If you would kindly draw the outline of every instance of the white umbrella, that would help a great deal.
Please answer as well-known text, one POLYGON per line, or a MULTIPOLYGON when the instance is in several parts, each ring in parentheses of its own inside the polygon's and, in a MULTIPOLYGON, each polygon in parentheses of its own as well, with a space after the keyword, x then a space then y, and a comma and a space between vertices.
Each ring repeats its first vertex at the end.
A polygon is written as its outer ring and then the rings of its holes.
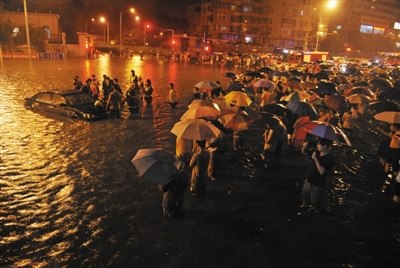
POLYGON ((217 127, 203 119, 187 119, 178 122, 174 125, 170 132, 179 137, 187 139, 196 140, 204 140, 219 136, 221 132, 217 127))
POLYGON ((140 149, 137 153, 132 160, 133 165, 135 166, 139 174, 139 176, 145 178, 162 185, 165 185, 171 181, 172 177, 180 168, 182 164, 181 161, 176 158, 175 155, 160 148, 152 148, 150 149, 140 149))
POLYGON ((212 120, 216 119, 220 114, 220 111, 213 107, 209 106, 198 106, 189 109, 182 115, 181 120, 189 119, 202 118, 212 120))

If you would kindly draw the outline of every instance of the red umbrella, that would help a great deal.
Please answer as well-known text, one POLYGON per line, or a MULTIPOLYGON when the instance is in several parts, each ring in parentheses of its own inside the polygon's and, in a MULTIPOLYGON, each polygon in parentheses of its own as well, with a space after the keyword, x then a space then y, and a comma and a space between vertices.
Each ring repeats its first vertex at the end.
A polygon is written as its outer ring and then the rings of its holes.
POLYGON ((328 139, 333 141, 342 142, 350 146, 351 146, 351 142, 343 131, 336 127, 328 123, 319 121, 310 121, 303 124, 300 124, 294 127, 294 139, 305 139, 307 133, 318 137, 328 139))

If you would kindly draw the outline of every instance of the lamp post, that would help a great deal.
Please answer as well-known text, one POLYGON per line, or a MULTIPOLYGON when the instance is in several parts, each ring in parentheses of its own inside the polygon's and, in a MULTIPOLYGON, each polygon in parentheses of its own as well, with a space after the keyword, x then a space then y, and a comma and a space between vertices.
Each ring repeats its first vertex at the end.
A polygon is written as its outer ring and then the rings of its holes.
MULTIPOLYGON (((107 31, 107 42, 104 37, 104 39, 106 44, 109 45, 109 23, 106 19, 105 17, 100 17, 100 22, 102 23, 106 23, 107 31)), ((105 37, 105 32, 104 35, 105 37)))
POLYGON ((88 34, 88 22, 89 20, 93 22, 94 21, 96 20, 93 18, 85 20, 85 33, 88 34))
POLYGON ((26 0, 23 1, 24 7, 24 14, 26 30, 27 45, 28 51, 28 55, 30 61, 31 59, 31 53, 30 40, 30 36, 28 20, 28 14, 26 0))
MULTIPOLYGON (((320 36, 323 34, 323 29, 324 31, 325 27, 327 32, 327 25, 324 24, 322 19, 323 15, 323 12, 321 11, 319 15, 319 18, 317 27, 316 38, 316 42, 315 51, 318 51, 319 43, 320 36)), ((337 7, 337 0, 329 0, 326 4, 326 10, 331 10, 337 7)))
MULTIPOLYGON (((118 23, 120 23, 119 27, 120 25, 119 32, 119 38, 120 36, 119 40, 120 52, 122 51, 122 18, 123 14, 127 13, 128 12, 133 13, 131 14, 135 13, 135 9, 134 8, 130 8, 130 9, 124 11, 120 11, 120 22, 118 23)), ((121 56, 121 53, 120 54, 121 56)))
POLYGON ((160 28, 160 30, 169 31, 173 32, 172 33, 172 40, 174 43, 175 38, 173 37, 175 36, 174 31, 173 29, 164 28, 160 28))
POLYGON ((146 29, 149 29, 150 27, 150 25, 145 23, 144 26, 143 42, 143 46, 146 47, 146 29))

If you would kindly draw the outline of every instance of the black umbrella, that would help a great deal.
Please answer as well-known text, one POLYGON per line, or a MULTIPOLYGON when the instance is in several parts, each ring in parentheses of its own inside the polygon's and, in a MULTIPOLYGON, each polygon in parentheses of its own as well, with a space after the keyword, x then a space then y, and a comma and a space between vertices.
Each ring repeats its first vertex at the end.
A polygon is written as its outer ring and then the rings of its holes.
POLYGON ((292 76, 288 78, 288 81, 291 81, 299 83, 302 81, 300 77, 296 76, 292 76))
POLYGON ((268 104, 262 107, 262 111, 269 113, 274 114, 278 116, 286 117, 290 112, 287 108, 287 107, 281 104, 277 103, 272 103, 274 104, 268 104))
POLYGON ((301 71, 296 69, 293 69, 288 71, 292 76, 305 76, 305 73, 301 71))
POLYGON ((320 72, 313 74, 310 75, 312 76, 310 77, 315 78, 319 80, 330 80, 330 79, 329 75, 325 72, 324 71, 320 71, 320 72))
POLYGON ((307 102, 299 101, 292 101, 287 104, 288 111, 289 110, 294 114, 299 116, 299 117, 304 116, 308 116, 311 118, 309 119, 316 120, 317 118, 317 114, 315 110, 311 104, 307 102))
POLYGON ((393 85, 392 82, 384 78, 374 78, 369 81, 369 84, 374 87, 377 88, 384 90, 387 89, 393 89, 393 85))
POLYGON ((269 73, 274 71, 270 68, 268 67, 261 67, 263 68, 259 68, 257 71, 265 73, 269 73))
POLYGON ((331 82, 319 82, 317 87, 314 91, 321 96, 328 94, 333 94, 337 93, 336 84, 335 84, 331 82))
POLYGON ((393 89, 391 89, 387 88, 389 89, 384 89, 384 90, 380 92, 379 97, 383 97, 390 100, 400 100, 400 89, 391 88, 393 89))
POLYGON ((233 91, 244 91, 244 89, 246 86, 242 83, 238 81, 233 81, 235 82, 230 83, 227 87, 226 91, 228 92, 233 91))
POLYGON ((247 76, 260 78, 265 77, 265 75, 259 71, 247 71, 249 72, 245 72, 244 75, 247 76))
POLYGON ((232 79, 238 79, 237 75, 235 73, 231 72, 226 72, 225 71, 224 76, 232 79))
POLYGON ((378 113, 386 111, 400 111, 400 105, 392 101, 383 101, 379 100, 377 101, 373 101, 369 103, 368 107, 368 111, 375 113, 378 113))
POLYGON ((269 74, 273 77, 275 76, 276 77, 285 77, 287 78, 291 76, 288 72, 284 71, 275 71, 269 74))
POLYGON ((355 87, 370 87, 370 84, 366 81, 355 81, 357 82, 353 82, 352 85, 355 87))
POLYGON ((352 76, 362 76, 362 73, 357 67, 353 66, 347 69, 347 73, 352 76))
POLYGON ((273 114, 266 112, 261 112, 260 114, 263 119, 273 127, 281 124, 282 126, 283 124, 283 123, 281 119, 277 116, 274 114, 273 114))

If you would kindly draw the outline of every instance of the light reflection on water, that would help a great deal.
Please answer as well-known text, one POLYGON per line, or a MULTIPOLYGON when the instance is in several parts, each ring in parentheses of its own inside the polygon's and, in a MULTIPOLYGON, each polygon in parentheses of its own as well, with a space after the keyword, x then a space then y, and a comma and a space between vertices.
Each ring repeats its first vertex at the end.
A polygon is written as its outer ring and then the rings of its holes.
POLYGON ((61 260, 65 257, 65 262, 77 265, 98 258, 99 254, 105 254, 99 245, 108 240, 114 243, 124 243, 123 234, 132 227, 126 222, 118 232, 111 237, 107 234, 111 217, 120 211, 125 211, 129 217, 139 218, 141 206, 133 197, 121 202, 115 201, 129 193, 153 194, 139 179, 133 189, 132 180, 138 180, 130 160, 139 148, 158 146, 173 150, 175 140, 169 130, 186 108, 186 103, 192 93, 192 86, 200 79, 199 72, 206 79, 216 80, 222 78, 223 69, 202 68, 197 66, 186 66, 182 68, 177 64, 148 60, 142 61, 136 56, 130 60, 111 59, 107 57, 101 57, 97 60, 33 61, 31 69, 26 61, 6 61, 0 74, 0 87, 4 93, 0 95, 1 140, 0 185, 2 194, 0 198, 0 220, 3 228, 0 240, 1 264, 17 267, 30 266, 42 267, 53 260, 61 260), (129 113, 124 111, 122 120, 93 122, 74 122, 67 120, 57 120, 34 113, 25 109, 23 105, 24 98, 45 90, 59 90, 72 88, 72 78, 78 74, 83 81, 94 73, 100 80, 103 74, 119 79, 123 90, 127 89, 131 68, 145 79, 151 79, 154 87, 154 102, 152 107, 141 110, 142 118, 130 118, 129 113), (176 111, 171 111, 167 102, 168 82, 175 82, 181 104, 176 111), (69 253, 91 247, 93 252, 82 259, 75 255, 72 259, 69 253))
MULTIPOLYGON (((24 60, 6 60, 0 76, 0 118, 1 122, 0 135, 0 190, 0 220, 3 230, 0 239, 0 258, 4 264, 16 267, 31 266, 42 267, 55 259, 75 267, 106 259, 120 258, 118 249, 103 245, 104 241, 111 244, 131 245, 136 243, 143 230, 138 224, 144 212, 140 200, 153 197, 158 194, 144 182, 137 177, 130 161, 139 148, 162 147, 174 152, 174 137, 169 131, 185 110, 194 84, 200 80, 221 80, 223 85, 229 81, 223 77, 224 69, 214 67, 178 64, 146 59, 142 62, 138 55, 129 60, 123 60, 105 57, 94 60, 33 61, 31 68, 24 60), (127 89, 131 68, 145 79, 151 79, 154 86, 154 101, 152 107, 143 107, 140 118, 131 118, 125 110, 121 120, 90 122, 56 120, 24 110, 23 99, 43 90, 72 88, 72 78, 77 74, 84 80, 94 74, 100 79, 103 74, 119 78, 123 91, 127 89), (168 85, 171 81, 175 83, 179 104, 177 110, 171 111, 167 102, 168 85)), ((351 149, 343 149, 345 155, 340 159, 347 159, 334 175, 333 193, 339 205, 346 205, 346 195, 354 188, 348 179, 350 175, 362 185, 367 183, 361 181, 370 178, 368 164, 361 161, 366 155, 351 149)), ((241 160, 246 172, 243 177, 250 179, 255 177, 254 159, 262 145, 261 136, 264 129, 258 129, 260 135, 248 142, 256 148, 241 160)), ((367 145, 376 145, 376 136, 370 135, 367 145)), ((352 206, 363 206, 365 201, 353 201, 352 206)), ((356 189, 361 193, 369 188, 356 189)))

